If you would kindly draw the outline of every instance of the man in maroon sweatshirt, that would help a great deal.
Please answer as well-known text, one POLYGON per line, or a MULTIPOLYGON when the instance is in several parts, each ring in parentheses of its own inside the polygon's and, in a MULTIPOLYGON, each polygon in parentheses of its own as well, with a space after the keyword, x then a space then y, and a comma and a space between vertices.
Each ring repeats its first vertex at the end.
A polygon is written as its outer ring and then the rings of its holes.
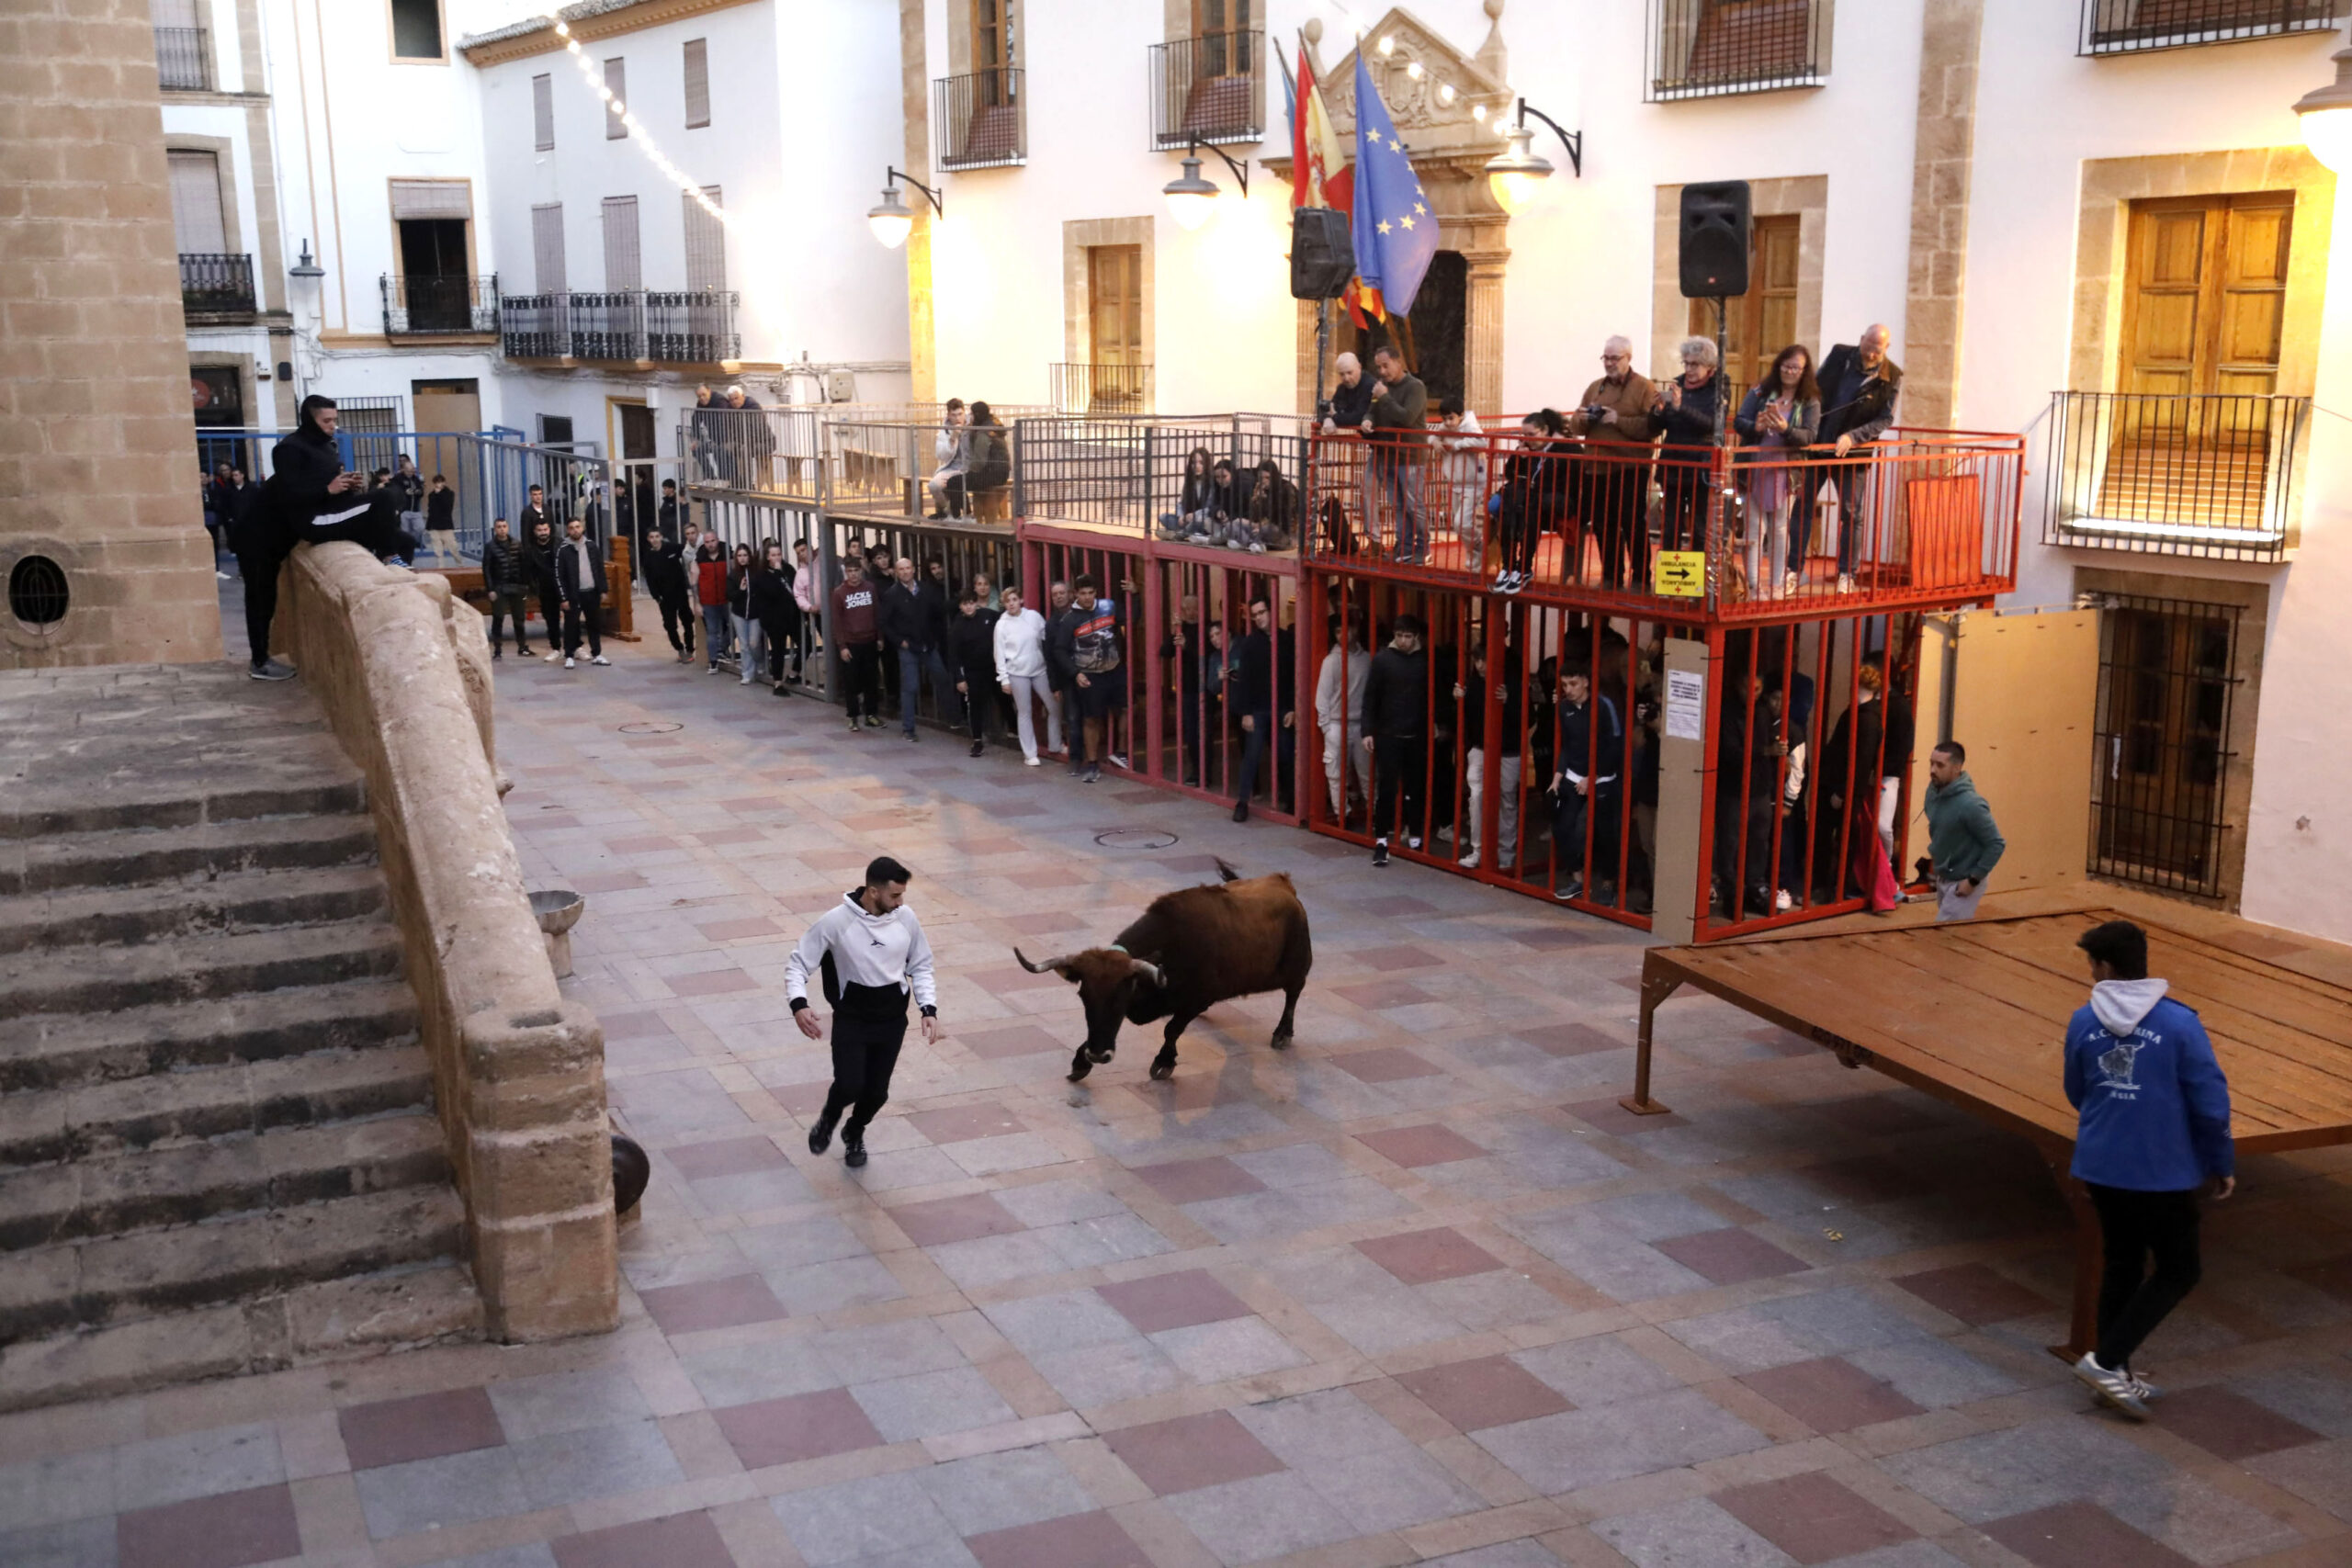
POLYGON ((862 564, 854 554, 844 560, 844 581, 831 593, 829 634, 841 654, 848 726, 853 734, 860 729, 861 711, 865 728, 882 726, 879 632, 876 586, 866 581, 862 564))

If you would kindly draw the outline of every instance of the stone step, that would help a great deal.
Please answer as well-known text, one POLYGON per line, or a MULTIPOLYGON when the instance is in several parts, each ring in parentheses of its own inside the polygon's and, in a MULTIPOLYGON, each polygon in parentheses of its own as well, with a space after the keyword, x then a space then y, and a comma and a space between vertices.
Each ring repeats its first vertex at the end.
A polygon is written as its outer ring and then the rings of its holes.
POLYGON ((36 839, 0 839, 0 896, 72 887, 118 886, 177 879, 212 877, 261 869, 343 865, 371 862, 376 858, 373 821, 362 813, 326 816, 275 817, 155 829, 134 829, 36 839))
POLYGON ((421 1045, 349 1052, 330 1052, 132 1077, 74 1089, 0 1096, 0 1167, 112 1156, 161 1145, 429 1109, 432 1096, 431 1069, 421 1045))
POLYGON ((407 1043, 416 1039, 417 1017, 413 996, 404 980, 363 979, 193 1001, 159 1003, 96 1014, 42 1013, 14 1021, 0 1038, 0 1096, 33 1089, 63 1089, 226 1063, 270 1061, 321 1051, 346 1051, 407 1043))
POLYGON ((163 939, 352 919, 388 912, 388 895, 379 867, 365 864, 240 872, 203 881, 139 886, 76 887, 0 897, 0 954, 90 944, 141 942, 163 939))
POLYGON ((452 1177, 440 1124, 431 1114, 406 1112, 361 1121, 288 1128, 93 1159, 0 1169, 0 1251, 15 1251, 153 1226, 192 1224, 214 1216, 286 1207, 410 1186, 447 1187, 452 1177))
POLYGON ((452 1189, 442 1187, 411 1187, 264 1211, 157 1231, 96 1237, 16 1253, 0 1272, 0 1342, 281 1292, 294 1286, 456 1256, 461 1242, 463 1206, 452 1189))
MULTIPOLYGON (((213 735, 200 754, 185 759, 173 756, 168 747, 153 748, 136 756, 136 773, 104 780, 105 788, 74 794, 43 793, 0 809, 0 839, 29 839, 64 834, 81 835, 114 830, 149 830, 226 824, 268 818, 359 814, 367 809, 363 781, 339 757, 322 761, 222 765, 220 736, 213 735)), ((272 739, 263 726, 261 739, 272 739)))
POLYGON ((196 1000, 396 975, 401 967, 401 944, 395 926, 381 919, 220 936, 199 936, 119 948, 86 948, 17 953, 0 960, 0 1022, 40 1013, 109 1011, 171 1001, 196 1000))
POLYGON ((134 1319, 108 1327, 13 1343, 0 1350, 0 1412, 78 1400, 112 1397, 201 1379, 271 1371, 458 1339, 480 1339, 484 1329, 484 1313, 469 1270, 450 1260, 304 1285, 256 1300, 134 1319))

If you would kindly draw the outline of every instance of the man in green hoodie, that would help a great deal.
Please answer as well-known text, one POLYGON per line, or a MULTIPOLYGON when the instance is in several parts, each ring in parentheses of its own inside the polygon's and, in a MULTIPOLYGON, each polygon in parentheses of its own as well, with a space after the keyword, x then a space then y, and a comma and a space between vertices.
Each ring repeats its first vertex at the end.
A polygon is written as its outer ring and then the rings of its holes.
POLYGON ((1930 784, 1924 802, 1930 830, 1929 853, 1938 890, 1938 920, 1973 919, 1987 878, 2006 848, 1988 807, 1965 771, 1965 749, 1959 741, 1947 739, 1934 748, 1929 763, 1930 784))

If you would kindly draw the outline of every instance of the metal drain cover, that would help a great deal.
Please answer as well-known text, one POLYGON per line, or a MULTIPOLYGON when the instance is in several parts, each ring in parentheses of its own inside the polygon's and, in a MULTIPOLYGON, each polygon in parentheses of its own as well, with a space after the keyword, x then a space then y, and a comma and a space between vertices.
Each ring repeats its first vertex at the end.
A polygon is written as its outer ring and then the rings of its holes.
POLYGON ((1139 828, 1123 828, 1105 830, 1097 834, 1094 840, 1100 847, 1156 852, 1180 843, 1179 836, 1168 830, 1139 828))
POLYGON ((672 721, 638 721, 619 727, 619 732, 633 735, 651 735, 675 732, 684 728, 681 722, 672 721))

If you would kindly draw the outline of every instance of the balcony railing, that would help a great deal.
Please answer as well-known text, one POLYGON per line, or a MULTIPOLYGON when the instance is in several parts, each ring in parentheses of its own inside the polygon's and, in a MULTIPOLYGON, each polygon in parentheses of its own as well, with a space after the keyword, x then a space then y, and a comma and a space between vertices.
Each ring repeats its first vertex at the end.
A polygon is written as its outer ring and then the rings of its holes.
POLYGON ((154 28, 153 31, 159 72, 159 85, 165 90, 208 91, 213 85, 207 30, 199 28, 154 28))
POLYGON ((1155 148, 1182 147, 1194 138, 1205 142, 1253 142, 1263 139, 1263 34, 1243 30, 1174 40, 1149 49, 1149 78, 1153 98, 1153 134, 1155 148))
POLYGON ((399 277, 384 274, 379 282, 385 334, 392 338, 495 333, 499 323, 499 294, 495 274, 484 276, 419 275, 399 277))
POLYGON ((503 352, 513 357, 704 365, 736 359, 741 351, 736 319, 739 297, 735 292, 708 290, 662 292, 622 290, 511 296, 504 299, 498 319, 503 352))
POLYGON ((1048 365, 1051 400, 1057 411, 1075 414, 1129 414, 1152 412, 1152 367, 1148 365, 1101 363, 1062 363, 1048 365))
POLYGON ((1648 0, 1646 99, 1652 102, 1820 85, 1827 75, 1830 0, 1648 0))
POLYGON ((938 166, 947 169, 967 169, 1020 164, 1025 162, 1024 72, 1017 68, 1001 68, 970 74, 941 78, 933 83, 938 166))
POLYGON ((2288 547, 2300 502, 2300 467, 2312 405, 2310 398, 2265 395, 2172 395, 2062 392, 2054 395, 2044 542, 2246 561, 2278 560, 2288 547))
POLYGON ((179 253, 184 314, 209 314, 251 313, 257 310, 251 257, 243 254, 179 253))
POLYGON ((2082 0, 2079 54, 2086 56, 2134 52, 2333 29, 2345 11, 2345 0, 2082 0))

